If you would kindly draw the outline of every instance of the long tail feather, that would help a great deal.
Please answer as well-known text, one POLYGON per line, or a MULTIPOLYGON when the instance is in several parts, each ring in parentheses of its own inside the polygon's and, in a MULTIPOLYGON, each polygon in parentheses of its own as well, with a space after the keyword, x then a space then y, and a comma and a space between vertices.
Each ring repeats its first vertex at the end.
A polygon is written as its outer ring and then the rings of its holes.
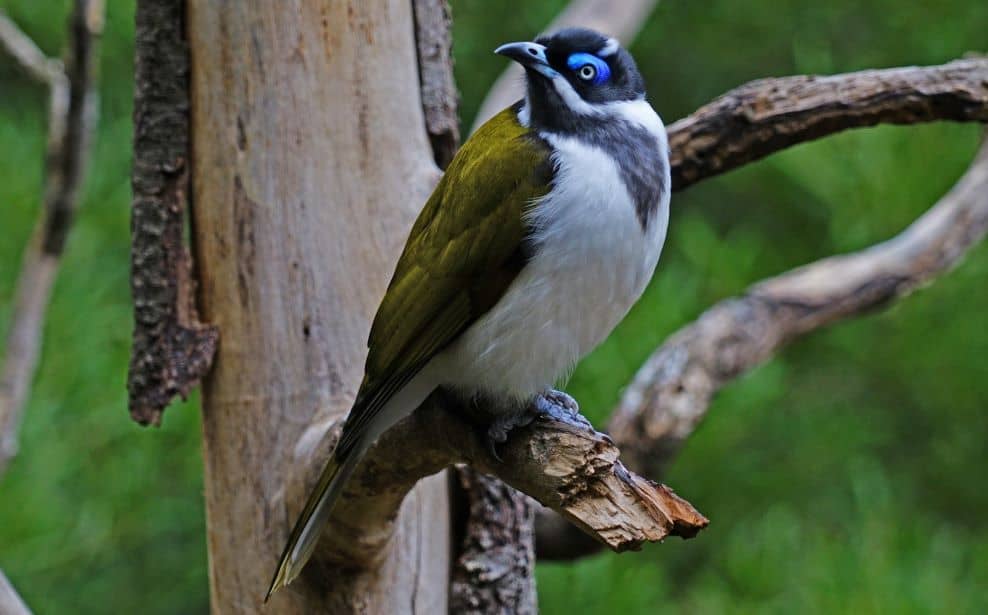
POLYGON ((428 365, 408 381, 392 396, 390 391, 377 412, 357 404, 351 412, 363 420, 347 421, 337 449, 324 468, 316 487, 310 495, 302 512, 291 533, 266 596, 265 601, 277 590, 286 586, 296 579, 311 556, 336 502, 339 498, 345 485, 371 444, 385 431, 420 405, 437 386, 436 370, 434 365, 428 365))
POLYGON ((265 603, 275 591, 288 585, 297 578, 312 554, 323 530, 327 523, 333 507, 349 477, 353 472, 362 456, 363 450, 359 449, 353 450, 341 461, 333 454, 323 470, 316 488, 312 492, 290 535, 289 539, 280 559, 278 567, 265 598, 265 603))

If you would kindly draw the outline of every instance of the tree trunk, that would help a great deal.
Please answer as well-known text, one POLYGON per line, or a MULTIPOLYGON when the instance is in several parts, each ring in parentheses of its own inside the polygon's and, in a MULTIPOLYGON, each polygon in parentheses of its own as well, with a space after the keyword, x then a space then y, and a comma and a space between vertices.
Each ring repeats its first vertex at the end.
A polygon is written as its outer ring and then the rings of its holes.
MULTIPOLYGON (((189 4, 187 27, 191 51, 192 188, 194 197, 193 242, 197 257, 204 320, 219 326, 221 338, 215 365, 204 386, 204 458, 212 607, 216 613, 257 613, 287 534, 302 505, 290 483, 308 479, 329 452, 321 436, 349 407, 361 380, 369 325, 413 219, 438 177, 421 110, 412 9, 409 0, 292 2, 198 0, 189 4)), ((274 596, 264 613, 441 613, 446 611, 450 563, 448 487, 444 475, 422 481, 405 501, 386 558, 373 570, 346 571, 313 564, 295 584, 274 596)))

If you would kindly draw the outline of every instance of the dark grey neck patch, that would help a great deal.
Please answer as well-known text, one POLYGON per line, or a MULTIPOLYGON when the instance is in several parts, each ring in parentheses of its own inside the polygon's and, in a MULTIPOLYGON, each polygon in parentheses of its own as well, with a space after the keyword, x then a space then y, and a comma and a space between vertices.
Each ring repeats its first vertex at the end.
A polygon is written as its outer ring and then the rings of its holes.
POLYGON ((586 144, 600 148, 614 159, 624 183, 636 207, 636 213, 643 230, 647 229, 657 211, 663 196, 668 175, 667 160, 662 151, 658 138, 639 124, 620 118, 605 118, 572 114, 566 117, 565 124, 547 132, 577 139, 586 144))

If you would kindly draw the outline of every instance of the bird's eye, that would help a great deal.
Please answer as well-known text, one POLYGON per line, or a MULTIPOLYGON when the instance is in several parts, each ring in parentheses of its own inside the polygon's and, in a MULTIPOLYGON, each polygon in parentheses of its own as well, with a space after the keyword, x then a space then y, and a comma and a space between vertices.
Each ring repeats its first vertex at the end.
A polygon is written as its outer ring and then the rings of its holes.
POLYGON ((578 74, 581 79, 585 81, 591 81, 597 76, 597 71, 595 67, 591 64, 585 64, 579 69, 578 74))
POLYGON ((580 80, 595 85, 599 85, 608 81, 611 75, 611 70, 609 64, 603 59, 595 55, 581 52, 571 54, 567 60, 568 66, 580 80))

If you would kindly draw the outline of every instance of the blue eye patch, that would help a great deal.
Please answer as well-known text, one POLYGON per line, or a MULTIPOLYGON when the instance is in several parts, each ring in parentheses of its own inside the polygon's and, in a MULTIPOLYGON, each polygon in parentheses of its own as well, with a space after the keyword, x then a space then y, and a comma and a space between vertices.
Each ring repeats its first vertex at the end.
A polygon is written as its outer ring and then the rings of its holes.
POLYGON ((610 68, 607 62, 600 58, 590 53, 579 52, 571 54, 567 60, 567 64, 570 69, 578 73, 584 66, 589 65, 595 69, 595 75, 592 81, 593 85, 599 85, 606 82, 610 78, 611 72, 610 68))

